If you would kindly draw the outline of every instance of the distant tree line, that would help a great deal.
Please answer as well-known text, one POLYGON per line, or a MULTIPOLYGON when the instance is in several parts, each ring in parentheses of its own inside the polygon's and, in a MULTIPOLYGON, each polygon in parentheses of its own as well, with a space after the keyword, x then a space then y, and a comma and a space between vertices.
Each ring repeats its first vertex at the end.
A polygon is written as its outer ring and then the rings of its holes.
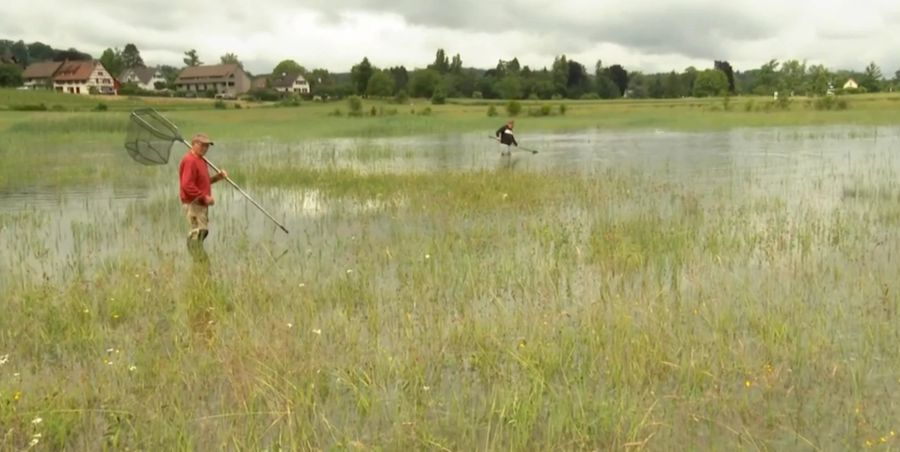
MULTIPOLYGON (((408 69, 404 66, 378 68, 366 56, 347 73, 332 73, 325 69, 309 69, 290 59, 279 62, 272 70, 273 78, 285 74, 301 74, 309 81, 313 95, 327 97, 363 96, 404 99, 408 97, 431 98, 540 99, 587 99, 704 97, 730 95, 772 95, 777 92, 787 95, 821 95, 842 90, 844 83, 852 77, 859 85, 854 92, 880 92, 900 88, 900 70, 895 71, 893 79, 887 79, 873 61, 861 72, 828 69, 822 65, 808 65, 805 61, 793 60, 782 61, 770 60, 758 68, 736 72, 728 61, 716 60, 709 68, 688 67, 681 71, 645 74, 639 71, 628 71, 620 64, 605 65, 598 59, 590 70, 582 63, 563 55, 555 57, 549 67, 533 68, 521 65, 517 58, 499 60, 495 67, 486 69, 466 68, 459 53, 450 57, 443 49, 437 49, 434 61, 422 68, 408 69)), ((92 59, 90 55, 73 48, 60 50, 39 42, 27 44, 22 41, 0 40, 0 80, 0 87, 21 85, 21 68, 35 62, 92 59)), ((130 43, 121 48, 107 48, 99 59, 116 78, 126 69, 145 66, 138 47, 130 43)), ((164 65, 158 67, 171 88, 181 68, 164 65)), ((184 66, 203 65, 196 49, 184 51, 184 66)), ((220 57, 219 63, 243 65, 236 54, 228 53, 220 57)))

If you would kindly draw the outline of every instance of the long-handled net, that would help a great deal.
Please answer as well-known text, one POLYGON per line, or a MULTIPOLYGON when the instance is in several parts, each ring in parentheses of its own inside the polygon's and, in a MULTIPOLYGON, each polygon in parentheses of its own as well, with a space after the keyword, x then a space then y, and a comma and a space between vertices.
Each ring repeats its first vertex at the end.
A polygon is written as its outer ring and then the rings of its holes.
MULTIPOLYGON (((145 165, 163 165, 168 162, 172 147, 175 142, 181 142, 190 148, 190 144, 184 139, 176 126, 153 109, 138 109, 131 113, 125 141, 125 147, 130 156, 136 161, 145 165)), ((228 176, 224 179, 280 228, 284 232, 288 234, 288 230, 232 180, 228 176)), ((204 156, 203 159, 212 170, 219 173, 219 169, 204 156)))
POLYGON ((168 162, 173 144, 177 141, 184 141, 176 127, 153 109, 140 109, 132 112, 126 135, 125 147, 129 154, 135 161, 147 165, 163 165, 168 162))

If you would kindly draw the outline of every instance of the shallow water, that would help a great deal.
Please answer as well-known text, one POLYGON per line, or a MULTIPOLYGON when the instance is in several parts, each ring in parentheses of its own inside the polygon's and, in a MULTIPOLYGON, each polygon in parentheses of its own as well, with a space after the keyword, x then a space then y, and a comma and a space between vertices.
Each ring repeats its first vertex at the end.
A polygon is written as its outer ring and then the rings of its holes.
MULTIPOLYGON (((429 172, 440 178, 440 171, 490 170, 578 173, 586 177, 611 172, 630 172, 655 181, 666 181, 696 192, 725 191, 751 197, 783 199, 788 209, 798 206, 830 209, 849 198, 878 196, 896 199, 896 178, 900 164, 893 154, 900 144, 900 127, 820 127, 740 129, 711 133, 656 131, 613 131, 594 130, 575 133, 518 134, 521 144, 540 153, 516 152, 510 157, 500 157, 501 147, 484 134, 396 138, 315 140, 293 143, 266 140, 220 143, 210 155, 211 160, 227 170, 240 184, 242 168, 290 166, 348 168, 367 173, 429 172)), ((177 199, 176 162, 169 162, 170 172, 161 172, 150 190, 123 190, 105 186, 80 186, 54 190, 26 188, 0 194, 0 274, 50 277, 62 270, 79 271, 108 259, 149 252, 163 254, 182 252, 184 227, 177 199)), ((218 201, 212 214, 218 240, 210 240, 210 252, 236 245, 276 255, 286 249, 307 250, 313 241, 303 231, 323 216, 337 212, 344 218, 386 208, 380 201, 326 200, 316 190, 243 187, 294 233, 284 237, 266 218, 230 188, 218 184, 214 190, 218 201)), ((172 160, 177 160, 180 150, 174 150, 172 160)), ((125 152, 120 149, 107 149, 111 153, 125 152)))

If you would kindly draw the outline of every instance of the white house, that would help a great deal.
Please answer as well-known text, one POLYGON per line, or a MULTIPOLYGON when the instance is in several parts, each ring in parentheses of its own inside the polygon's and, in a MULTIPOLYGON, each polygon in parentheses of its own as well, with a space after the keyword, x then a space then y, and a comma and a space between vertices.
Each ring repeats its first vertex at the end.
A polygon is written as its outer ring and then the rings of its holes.
POLYGON ((843 85, 843 89, 855 89, 859 88, 859 86, 857 82, 852 78, 851 78, 847 80, 847 82, 843 85))
POLYGON ((135 68, 125 69, 119 77, 119 81, 122 83, 134 83, 141 89, 150 91, 157 90, 156 86, 159 84, 165 85, 166 81, 161 72, 158 68, 137 67, 135 68))
POLYGON ((310 86, 306 79, 300 74, 295 74, 283 73, 278 76, 272 78, 272 87, 279 92, 293 94, 310 94, 310 86))
POLYGON ((223 64, 219 65, 186 67, 179 75, 175 83, 179 91, 204 92, 211 91, 218 94, 235 96, 247 92, 251 87, 251 78, 236 64, 223 64))
POLYGON ((53 86, 56 91, 78 94, 115 94, 116 90, 115 80, 102 64, 96 60, 90 61, 65 61, 53 75, 53 86))

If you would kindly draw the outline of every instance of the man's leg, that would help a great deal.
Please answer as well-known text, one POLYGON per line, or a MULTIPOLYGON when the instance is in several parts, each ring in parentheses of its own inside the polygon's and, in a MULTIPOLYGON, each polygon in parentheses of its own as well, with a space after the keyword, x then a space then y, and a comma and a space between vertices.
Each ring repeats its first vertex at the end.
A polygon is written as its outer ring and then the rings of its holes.
POLYGON ((203 248, 203 241, 208 234, 208 226, 207 207, 194 204, 184 204, 184 209, 190 228, 187 240, 187 246, 189 251, 195 260, 205 260, 206 254, 203 248))

